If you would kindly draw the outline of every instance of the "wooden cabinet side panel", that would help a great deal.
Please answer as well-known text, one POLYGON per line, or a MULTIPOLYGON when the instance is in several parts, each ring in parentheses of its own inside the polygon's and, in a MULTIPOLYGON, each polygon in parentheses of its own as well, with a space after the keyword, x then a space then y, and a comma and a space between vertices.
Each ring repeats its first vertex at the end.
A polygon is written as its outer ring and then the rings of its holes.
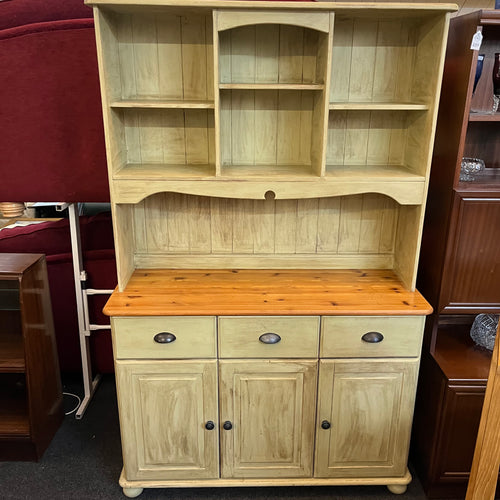
POLYGON ((26 366, 26 380, 28 395, 29 415, 32 438, 35 442, 39 441, 38 446, 44 449, 48 444, 53 434, 63 419, 62 398, 62 389, 49 289, 46 262, 44 257, 24 273, 21 279, 20 296, 26 366))

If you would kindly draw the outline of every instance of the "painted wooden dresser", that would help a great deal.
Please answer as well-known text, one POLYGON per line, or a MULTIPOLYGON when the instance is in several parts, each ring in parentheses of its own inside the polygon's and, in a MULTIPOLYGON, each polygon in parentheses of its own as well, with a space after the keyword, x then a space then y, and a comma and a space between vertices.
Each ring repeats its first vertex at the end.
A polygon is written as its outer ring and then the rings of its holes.
POLYGON ((452 5, 168 0, 92 0, 95 17, 119 282, 105 309, 112 323, 124 465, 120 483, 128 497, 138 496, 144 487, 381 484, 398 494, 404 492, 411 477, 406 467, 424 319, 432 309, 414 288, 447 30, 452 5))

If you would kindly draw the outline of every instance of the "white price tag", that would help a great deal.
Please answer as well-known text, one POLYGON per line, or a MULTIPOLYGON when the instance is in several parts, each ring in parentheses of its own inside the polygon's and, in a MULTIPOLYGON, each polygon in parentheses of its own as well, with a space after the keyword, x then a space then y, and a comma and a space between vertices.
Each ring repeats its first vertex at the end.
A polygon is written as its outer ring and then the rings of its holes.
POLYGON ((473 36, 471 46, 471 50, 478 50, 480 49, 483 37, 481 32, 479 31, 477 31, 473 36))

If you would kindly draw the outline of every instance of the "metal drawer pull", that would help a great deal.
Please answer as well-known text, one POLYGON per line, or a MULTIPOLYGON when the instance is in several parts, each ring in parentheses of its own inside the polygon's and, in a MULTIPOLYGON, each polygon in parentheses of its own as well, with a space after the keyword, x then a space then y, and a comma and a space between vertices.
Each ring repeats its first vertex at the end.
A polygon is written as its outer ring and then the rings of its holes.
POLYGON ((161 344, 170 343, 174 342, 176 340, 176 336, 174 334, 167 332, 160 332, 154 336, 154 341, 161 344))
POLYGON ((205 425, 205 428, 208 430, 213 430, 215 427, 215 425, 213 421, 207 421, 205 425))
POLYGON ((226 430, 231 430, 232 428, 232 423, 229 421, 225 421, 223 425, 223 429, 226 430))
POLYGON ((275 344, 281 341, 281 337, 277 334, 273 333, 264 333, 259 337, 259 341, 265 344, 275 344))
POLYGON ((326 430, 330 428, 331 426, 330 422, 326 420, 323 420, 321 423, 321 427, 326 430))
POLYGON ((361 338, 364 342, 373 343, 378 343, 383 341, 384 337, 382 333, 372 331, 374 332, 368 332, 364 334, 361 338))

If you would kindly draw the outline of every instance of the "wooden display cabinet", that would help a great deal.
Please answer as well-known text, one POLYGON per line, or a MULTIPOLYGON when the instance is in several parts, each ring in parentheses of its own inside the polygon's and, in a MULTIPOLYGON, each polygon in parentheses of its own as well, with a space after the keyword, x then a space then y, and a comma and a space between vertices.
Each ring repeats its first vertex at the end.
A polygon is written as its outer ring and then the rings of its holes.
POLYGON ((314 484, 382 484, 402 493, 411 478, 406 465, 424 317, 431 309, 415 288, 416 274, 449 16, 456 6, 396 4, 160 0, 139 5, 117 0, 90 0, 94 8, 119 284, 104 310, 112 320, 124 461, 121 484, 129 497, 139 494, 143 487, 314 484))
POLYGON ((46 449, 63 419, 62 392, 54 333, 45 259, 44 255, 26 254, 5 254, 0 254, 0 460, 38 460, 46 449))
POLYGON ((500 312, 500 253, 498 243, 500 236, 500 112, 492 113, 493 97, 492 69, 494 52, 500 52, 500 11, 479 11, 452 19, 446 57, 422 246, 418 286, 434 308, 434 313, 427 320, 419 394, 417 401, 412 450, 412 455, 428 497, 455 497, 465 495, 474 449, 488 373, 490 353, 475 346, 469 336, 474 314, 500 312), (461 157, 479 157, 485 161, 486 170, 469 181, 460 180, 461 157), (473 93, 478 53, 485 55, 481 76, 473 93), (470 50, 471 40, 476 31, 482 31, 483 41, 480 50, 470 50))

